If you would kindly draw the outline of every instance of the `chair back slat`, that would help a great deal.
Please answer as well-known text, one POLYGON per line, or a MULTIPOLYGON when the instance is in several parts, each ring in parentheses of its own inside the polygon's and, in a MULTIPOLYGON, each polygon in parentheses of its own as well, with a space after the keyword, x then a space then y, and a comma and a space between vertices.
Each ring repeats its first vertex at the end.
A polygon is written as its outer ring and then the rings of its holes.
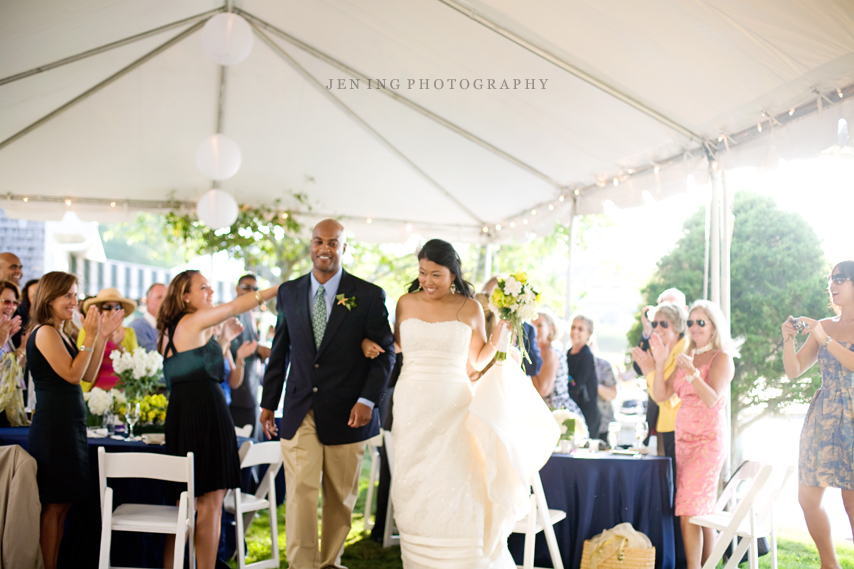
POLYGON ((757 461, 743 461, 730 478, 717 501, 715 507, 715 512, 720 512, 725 510, 729 510, 730 504, 733 499, 738 500, 738 494, 743 485, 755 479, 762 467, 761 463, 757 461))
POLYGON ((269 442, 255 443, 250 446, 241 461, 241 468, 245 468, 261 464, 277 464, 283 460, 280 443, 277 441, 267 441, 269 442))
MULTIPOLYGON (((192 478, 192 466, 193 456, 191 452, 185 457, 163 455, 148 453, 109 453, 103 452, 103 457, 101 474, 106 478, 138 478, 164 480, 176 482, 190 482, 192 478)), ((102 452, 99 448, 99 460, 102 452)))

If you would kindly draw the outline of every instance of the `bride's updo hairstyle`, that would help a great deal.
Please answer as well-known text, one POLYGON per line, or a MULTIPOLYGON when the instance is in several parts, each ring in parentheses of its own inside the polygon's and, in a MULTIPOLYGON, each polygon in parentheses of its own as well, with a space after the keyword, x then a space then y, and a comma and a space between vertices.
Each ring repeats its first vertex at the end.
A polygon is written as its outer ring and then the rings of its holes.
MULTIPOLYGON (((425 243, 417 255, 418 261, 425 259, 447 268, 453 276, 453 284, 457 293, 462 294, 469 298, 474 298, 474 287, 463 279, 461 267, 461 259, 451 244, 443 240, 437 239, 432 239, 425 243)), ((408 292, 415 292, 421 288, 420 281, 416 278, 409 286, 408 292)))

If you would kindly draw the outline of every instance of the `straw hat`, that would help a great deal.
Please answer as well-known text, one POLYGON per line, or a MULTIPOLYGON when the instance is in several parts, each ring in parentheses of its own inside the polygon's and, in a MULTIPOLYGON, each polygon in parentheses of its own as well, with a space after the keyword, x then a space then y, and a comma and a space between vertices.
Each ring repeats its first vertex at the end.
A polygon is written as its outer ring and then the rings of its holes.
POLYGON ((84 301, 83 306, 84 312, 88 312, 89 308, 93 305, 99 305, 106 302, 113 302, 120 303, 122 306, 126 315, 133 313, 137 306, 136 302, 123 297, 116 288, 104 288, 97 295, 84 301))

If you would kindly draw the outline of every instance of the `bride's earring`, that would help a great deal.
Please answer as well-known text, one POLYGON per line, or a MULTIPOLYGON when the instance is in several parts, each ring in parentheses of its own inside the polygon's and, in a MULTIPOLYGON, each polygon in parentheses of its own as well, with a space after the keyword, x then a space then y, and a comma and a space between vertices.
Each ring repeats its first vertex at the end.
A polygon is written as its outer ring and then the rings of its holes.
POLYGON ((452 283, 451 287, 450 288, 451 293, 454 294, 456 293, 456 288, 455 284, 452 283))

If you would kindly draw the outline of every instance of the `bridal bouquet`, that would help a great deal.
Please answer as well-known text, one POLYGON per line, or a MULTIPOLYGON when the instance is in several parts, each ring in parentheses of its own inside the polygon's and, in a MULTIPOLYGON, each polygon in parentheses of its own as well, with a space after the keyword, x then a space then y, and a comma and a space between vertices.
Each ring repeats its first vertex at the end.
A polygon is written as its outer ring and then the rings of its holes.
POLYGON ((571 440, 580 445, 590 437, 583 418, 572 412, 566 409, 557 409, 552 411, 552 415, 561 430, 560 440, 571 440))
MULTIPOLYGON (((523 323, 531 321, 537 317, 537 308, 540 302, 540 295, 528 281, 527 274, 520 271, 504 279, 498 279, 498 283, 489 300, 489 305, 491 309, 499 318, 510 322, 511 328, 518 341, 522 356, 530 363, 530 359, 525 348, 523 323)), ((501 361, 506 359, 507 351, 506 347, 500 347, 495 359, 501 361)))
POLYGON ((155 351, 147 351, 143 348, 138 347, 132 352, 113 351, 110 355, 115 373, 120 377, 117 386, 123 389, 127 398, 133 401, 141 400, 145 395, 155 390, 163 375, 163 357, 155 351))

